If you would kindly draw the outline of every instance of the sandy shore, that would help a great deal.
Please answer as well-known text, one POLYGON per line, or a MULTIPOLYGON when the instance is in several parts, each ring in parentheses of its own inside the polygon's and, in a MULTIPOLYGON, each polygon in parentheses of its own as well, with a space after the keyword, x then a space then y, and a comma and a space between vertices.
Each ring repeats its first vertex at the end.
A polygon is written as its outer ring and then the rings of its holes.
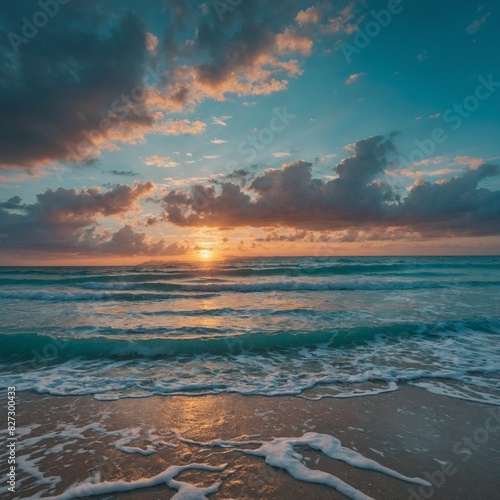
MULTIPOLYGON (((341 499, 346 497, 328 486, 300 481, 291 477, 287 471, 264 464, 264 457, 246 455, 236 448, 208 447, 182 442, 174 434, 171 429, 187 440, 209 443, 217 439, 270 441, 275 437, 299 437, 308 432, 328 434, 342 440, 342 445, 406 476, 425 478, 436 486, 430 487, 419 486, 376 472, 348 465, 307 447, 297 446, 294 450, 303 455, 306 467, 330 473, 369 496, 378 499, 487 499, 500 498, 500 408, 448 398, 405 385, 399 391, 375 396, 344 399, 324 399, 316 401, 295 397, 274 397, 227 395, 193 397, 183 396, 125 399, 111 402, 97 401, 90 397, 57 397, 26 393, 17 393, 17 486, 15 495, 9 493, 3 498, 29 498, 36 494, 51 496, 60 494, 73 484, 89 480, 102 481, 134 480, 153 477, 169 467, 198 463, 216 466, 227 464, 225 471, 187 470, 178 475, 176 479, 205 487, 221 480, 218 491, 210 495, 211 499, 247 498, 252 499, 341 499)), ((163 485, 99 497, 141 499, 173 498, 176 490, 163 485)), ((245 445, 245 449, 256 449, 258 445, 245 445)), ((3 454, 2 469, 7 461, 3 454)))

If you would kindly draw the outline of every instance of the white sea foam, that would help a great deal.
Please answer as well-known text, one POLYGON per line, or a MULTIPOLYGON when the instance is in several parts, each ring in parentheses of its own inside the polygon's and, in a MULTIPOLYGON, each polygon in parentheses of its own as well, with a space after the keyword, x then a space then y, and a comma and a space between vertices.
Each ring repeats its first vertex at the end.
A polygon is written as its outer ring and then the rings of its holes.
POLYGON ((307 446, 314 450, 320 451, 325 455, 333 459, 339 460, 357 468, 375 471, 407 482, 424 486, 433 486, 427 481, 417 477, 409 477, 382 465, 374 460, 370 459, 355 451, 343 446, 340 440, 330 435, 311 432, 306 433, 301 437, 285 437, 275 438, 270 441, 235 441, 218 439, 211 442, 201 442, 183 438, 179 433, 173 431, 178 439, 183 443, 208 447, 215 447, 234 448, 245 454, 264 457, 266 464, 284 469, 295 478, 307 482, 323 484, 337 490, 352 500, 368 500, 372 498, 333 475, 319 470, 311 470, 303 464, 304 457, 295 451, 294 446, 307 446), (260 446, 254 449, 244 447, 256 445, 260 446))
POLYGON ((139 428, 135 428, 133 429, 127 429, 126 436, 119 439, 114 442, 115 447, 116 449, 126 453, 132 454, 136 453, 141 455, 146 456, 150 455, 156 452, 155 446, 147 445, 145 450, 141 448, 132 446, 128 446, 132 441, 139 438, 141 429, 139 428))
POLYGON ((182 472, 189 470, 197 470, 215 472, 221 472, 226 468, 227 464, 218 466, 214 466, 203 464, 194 463, 189 465, 179 466, 170 466, 162 472, 150 478, 143 478, 133 481, 127 481, 123 480, 115 481, 109 481, 94 483, 91 480, 71 486, 63 493, 59 495, 44 498, 55 500, 67 500, 92 496, 120 493, 158 486, 164 484, 169 487, 178 491, 172 498, 176 500, 206 500, 208 495, 217 492, 221 484, 221 481, 213 483, 211 486, 202 488, 186 482, 175 480, 175 477, 182 472))
POLYGON ((295 395, 317 400, 325 397, 343 398, 375 395, 398 390, 401 383, 409 383, 426 390, 446 396, 496 405, 500 405, 500 345, 497 333, 483 333, 464 329, 452 332, 410 337, 396 342, 383 338, 350 348, 338 348, 322 345, 269 352, 252 352, 233 355, 200 354, 193 356, 171 356, 167 363, 163 358, 101 359, 71 359, 61 364, 49 365, 41 369, 14 369, 12 363, 0 376, 0 386, 16 385, 19 390, 29 390, 56 395, 91 395, 100 400, 114 400, 126 397, 147 397, 153 395, 191 395, 235 392, 240 394, 273 396, 284 395, 295 395))
MULTIPOLYGON (((54 430, 36 435, 32 432, 41 426, 37 424, 17 427, 16 432, 18 437, 23 437, 16 442, 17 491, 20 493, 30 488, 35 487, 39 488, 39 493, 49 494, 61 485, 62 477, 44 472, 44 465, 48 455, 53 456, 49 460, 62 460, 62 453, 71 451, 72 455, 89 453, 88 446, 95 441, 99 442, 104 438, 108 438, 109 444, 122 453, 147 456, 165 448, 175 448, 176 444, 164 441, 163 437, 172 433, 157 430, 151 427, 146 433, 139 427, 128 427, 117 429, 106 428, 103 423, 110 416, 105 410, 98 415, 99 420, 83 425, 78 425, 74 423, 56 423, 54 430), (75 451, 74 444, 81 442, 81 447, 75 451), (144 442, 149 444, 143 447, 144 442), (59 455, 56 459, 53 455, 59 455)), ((195 494, 194 498, 204 498, 203 494, 204 489, 194 489, 188 484, 175 487, 176 481, 171 481, 168 485, 179 490, 179 498, 191 498, 188 494, 195 494)), ((95 470, 92 477, 86 482, 66 491, 68 498, 83 496, 88 485, 99 480, 99 470, 95 470)), ((7 488, 0 485, 0 495, 8 494, 7 488)), ((138 483, 131 486, 131 490, 142 486, 138 483)), ((87 495, 98 494, 91 489, 87 495)), ((5 453, 0 456, 0 460, 5 459, 5 453)))

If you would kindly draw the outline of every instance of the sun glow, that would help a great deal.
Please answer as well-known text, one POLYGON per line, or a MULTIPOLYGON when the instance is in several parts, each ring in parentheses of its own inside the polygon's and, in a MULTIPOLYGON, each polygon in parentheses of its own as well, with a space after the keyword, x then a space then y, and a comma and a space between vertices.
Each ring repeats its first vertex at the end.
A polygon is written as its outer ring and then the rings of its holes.
POLYGON ((208 250, 201 250, 199 254, 201 259, 204 260, 209 260, 211 259, 213 255, 212 251, 208 250))

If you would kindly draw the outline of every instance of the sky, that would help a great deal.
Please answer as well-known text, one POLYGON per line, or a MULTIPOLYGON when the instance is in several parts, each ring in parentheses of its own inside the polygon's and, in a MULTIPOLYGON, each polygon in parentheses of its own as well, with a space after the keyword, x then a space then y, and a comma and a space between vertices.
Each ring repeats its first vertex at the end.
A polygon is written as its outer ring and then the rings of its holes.
POLYGON ((44 265, 133 264, 149 261, 210 261, 237 257, 310 255, 487 255, 500 254, 500 4, 494 0, 390 0, 288 1, 241 0, 189 1, 167 0, 119 1, 39 0, 3 0, 0 11, 0 265, 44 265))

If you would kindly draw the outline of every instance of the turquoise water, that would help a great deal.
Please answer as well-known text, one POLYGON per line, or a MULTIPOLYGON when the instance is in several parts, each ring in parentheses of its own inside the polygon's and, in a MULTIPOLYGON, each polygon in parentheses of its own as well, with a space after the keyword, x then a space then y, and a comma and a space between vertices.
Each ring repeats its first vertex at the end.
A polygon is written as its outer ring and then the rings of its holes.
POLYGON ((98 400, 148 396, 155 394, 199 394, 233 392, 244 394, 295 395, 313 398, 358 396, 396 390, 403 382, 456 398, 460 398, 500 405, 500 257, 315 258, 254 259, 208 264, 183 264, 141 267, 77 267, 0 268, 0 291, 1 325, 0 384, 55 395, 93 394, 98 400))

